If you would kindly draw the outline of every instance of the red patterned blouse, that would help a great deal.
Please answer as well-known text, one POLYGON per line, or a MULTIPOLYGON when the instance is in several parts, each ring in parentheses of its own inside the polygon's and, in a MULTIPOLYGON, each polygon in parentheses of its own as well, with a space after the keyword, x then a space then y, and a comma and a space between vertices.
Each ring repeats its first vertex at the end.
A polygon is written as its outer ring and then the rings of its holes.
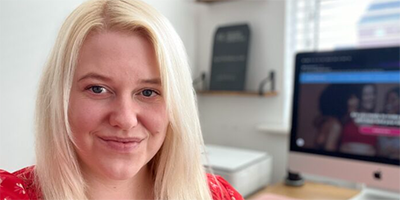
MULTIPOLYGON (((0 170, 0 200, 11 200, 15 199, 22 200, 34 200, 41 199, 41 195, 39 189, 36 188, 33 181, 34 179, 33 174, 34 166, 24 168, 13 173, 5 172, 7 171, 0 170)), ((213 200, 243 200, 243 197, 225 180, 219 176, 215 176, 216 180, 211 174, 207 174, 208 183, 211 191, 213 200)))

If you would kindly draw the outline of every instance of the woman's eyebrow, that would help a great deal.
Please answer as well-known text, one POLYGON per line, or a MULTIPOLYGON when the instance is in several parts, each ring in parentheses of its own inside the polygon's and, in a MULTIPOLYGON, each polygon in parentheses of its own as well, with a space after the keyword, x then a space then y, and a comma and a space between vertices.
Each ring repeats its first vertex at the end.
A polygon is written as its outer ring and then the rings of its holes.
POLYGON ((106 76, 95 73, 89 73, 87 74, 78 80, 78 82, 82 81, 82 80, 90 78, 92 79, 96 79, 104 81, 111 81, 111 78, 107 77, 106 76))
MULTIPOLYGON (((85 79, 96 79, 104 81, 108 81, 108 82, 112 81, 112 79, 106 76, 100 74, 94 73, 88 73, 78 80, 78 82, 79 82, 85 79)), ((157 85, 161 85, 161 79, 159 78, 153 78, 149 79, 141 79, 137 81, 141 84, 148 84, 157 85)))
POLYGON ((161 79, 159 78, 155 78, 153 79, 142 79, 138 82, 145 84, 161 85, 161 79))

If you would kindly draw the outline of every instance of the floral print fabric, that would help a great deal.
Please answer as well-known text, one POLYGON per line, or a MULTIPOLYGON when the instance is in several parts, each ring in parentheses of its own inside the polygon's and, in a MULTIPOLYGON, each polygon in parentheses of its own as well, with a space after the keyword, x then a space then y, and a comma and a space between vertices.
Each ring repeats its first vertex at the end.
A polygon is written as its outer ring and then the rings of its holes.
MULTIPOLYGON (((2 170, 0 170, 0 200, 36 200, 40 199, 40 190, 34 184, 34 178, 33 174, 34 170, 34 166, 31 166, 12 173, 2 170)), ((209 185, 213 200, 243 200, 243 198, 226 180, 219 176, 210 174, 207 174, 208 183, 209 185)))

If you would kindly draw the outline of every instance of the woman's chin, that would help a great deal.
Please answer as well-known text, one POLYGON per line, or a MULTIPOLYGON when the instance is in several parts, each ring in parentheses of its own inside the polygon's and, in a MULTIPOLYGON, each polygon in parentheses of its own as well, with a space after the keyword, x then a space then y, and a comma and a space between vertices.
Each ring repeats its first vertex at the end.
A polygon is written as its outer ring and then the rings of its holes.
POLYGON ((139 166, 135 166, 129 165, 131 167, 126 166, 109 168, 105 169, 105 171, 104 173, 107 178, 113 180, 127 180, 132 178, 139 174, 142 171, 139 166))

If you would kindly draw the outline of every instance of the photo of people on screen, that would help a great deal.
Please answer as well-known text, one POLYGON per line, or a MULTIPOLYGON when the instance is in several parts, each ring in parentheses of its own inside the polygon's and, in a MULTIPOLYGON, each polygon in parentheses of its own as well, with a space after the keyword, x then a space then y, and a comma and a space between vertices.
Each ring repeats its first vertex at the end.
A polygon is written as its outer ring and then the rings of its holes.
MULTIPOLYGON (((400 161, 400 137, 380 136, 378 139, 379 152, 378 153, 379 156, 384 157, 386 156, 392 159, 399 159, 400 161)), ((382 111, 382 113, 400 116, 400 87, 395 87, 387 92, 385 97, 384 108, 382 111)), ((399 128, 399 126, 396 127, 399 128)))
POLYGON ((305 141, 304 147, 326 151, 365 156, 376 156, 394 159, 399 159, 400 145, 400 130, 399 93, 400 89, 397 84, 376 84, 372 83, 360 84, 305 84, 301 85, 300 105, 306 105, 299 108, 300 115, 307 117, 300 118, 298 129, 300 134, 297 136, 305 141))

